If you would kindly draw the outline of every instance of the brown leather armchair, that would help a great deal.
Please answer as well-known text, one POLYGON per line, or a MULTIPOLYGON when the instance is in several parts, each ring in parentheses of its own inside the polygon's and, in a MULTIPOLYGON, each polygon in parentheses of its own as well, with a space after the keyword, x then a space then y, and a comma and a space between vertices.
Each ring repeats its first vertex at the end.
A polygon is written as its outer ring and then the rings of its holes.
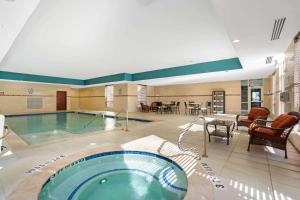
POLYGON ((285 151, 285 158, 287 158, 287 149, 286 147, 288 138, 293 128, 299 121, 300 117, 300 113, 296 112, 291 112, 287 114, 283 114, 279 116, 273 121, 268 121, 260 119, 256 119, 250 126, 248 132, 250 136, 249 140, 248 149, 246 150, 250 151, 250 144, 262 145, 269 146, 280 149, 285 151))
POLYGON ((260 119, 267 120, 268 116, 270 113, 270 112, 267 108, 263 107, 254 107, 252 108, 251 108, 249 113, 247 117, 248 118, 243 119, 239 119, 240 117, 240 115, 237 115, 236 120, 237 129, 238 131, 238 126, 244 126, 249 128, 250 124, 252 124, 253 123, 255 119, 260 119))

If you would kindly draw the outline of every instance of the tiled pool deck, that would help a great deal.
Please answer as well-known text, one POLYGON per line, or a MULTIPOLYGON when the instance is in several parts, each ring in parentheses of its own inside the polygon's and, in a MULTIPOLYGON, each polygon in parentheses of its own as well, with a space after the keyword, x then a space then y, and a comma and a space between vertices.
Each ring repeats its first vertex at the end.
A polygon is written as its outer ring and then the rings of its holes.
MULTIPOLYGON (((56 142, 40 145, 29 146, 14 134, 9 135, 5 143, 10 149, 0 155, 0 200, 7 199, 22 199, 27 200, 35 199, 43 183, 50 175, 70 162, 91 154, 114 150, 136 150, 147 151, 162 155, 174 160, 181 165, 188 175, 189 181, 188 193, 185 199, 248 199, 271 200, 275 199, 282 200, 299 200, 300 192, 299 188, 300 182, 300 155, 289 143, 288 148, 289 159, 284 159, 283 152, 279 150, 260 146, 252 146, 251 151, 247 153, 248 136, 245 128, 235 132, 229 146, 226 145, 226 141, 219 138, 213 138, 212 142, 208 144, 208 158, 195 159, 195 154, 182 152, 178 149, 176 143, 181 128, 196 117, 180 115, 159 115, 152 113, 131 113, 130 117, 154 120, 153 122, 131 127, 128 132, 120 130, 115 130, 86 135, 79 135, 56 142), (225 189, 217 190, 207 178, 208 171, 201 167, 201 163, 207 164, 225 185, 225 189)), ((195 132, 190 132, 184 139, 183 144, 187 146, 197 146, 202 153, 203 135, 197 129, 202 129, 201 125, 195 128, 195 132)))

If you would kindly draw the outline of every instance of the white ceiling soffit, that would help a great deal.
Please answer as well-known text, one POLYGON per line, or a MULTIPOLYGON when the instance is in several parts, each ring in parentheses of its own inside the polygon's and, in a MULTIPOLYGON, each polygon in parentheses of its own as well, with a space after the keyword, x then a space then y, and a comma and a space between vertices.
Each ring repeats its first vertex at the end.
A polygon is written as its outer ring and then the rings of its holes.
POLYGON ((232 58, 237 56, 231 41, 219 20, 210 1, 205 0, 89 0, 42 0, 24 27, 0 65, 0 70, 33 74, 83 79, 91 78, 125 72, 133 73, 183 65, 232 58))
POLYGON ((255 68, 251 70, 246 70, 242 69, 222 72, 215 72, 199 74, 180 76, 165 78, 154 79, 134 82, 140 84, 156 86, 161 85, 185 84, 198 83, 216 82, 225 81, 238 80, 255 79, 266 78, 269 74, 270 76, 270 70, 269 66, 264 68, 255 68))
POLYGON ((38 4, 40 0, 0 0, 0 63, 4 57, 13 43, 17 36, 32 13, 38 4))
MULTIPOLYGON (((300 29, 300 11, 299 13, 300 4, 300 0, 289 0, 287 1, 279 0, 212 0, 211 1, 222 23, 225 27, 231 40, 240 40, 240 42, 234 44, 238 56, 245 70, 250 70, 254 68, 259 68, 261 69, 272 66, 274 71, 274 61, 283 59, 283 54, 287 49, 294 37, 300 29), (279 19, 285 19, 279 39, 271 40, 275 21, 278 20, 282 23, 279 19), (273 62, 269 64, 266 64, 266 58, 271 56, 273 57, 273 62)), ((275 27, 280 28, 279 23, 275 27)))

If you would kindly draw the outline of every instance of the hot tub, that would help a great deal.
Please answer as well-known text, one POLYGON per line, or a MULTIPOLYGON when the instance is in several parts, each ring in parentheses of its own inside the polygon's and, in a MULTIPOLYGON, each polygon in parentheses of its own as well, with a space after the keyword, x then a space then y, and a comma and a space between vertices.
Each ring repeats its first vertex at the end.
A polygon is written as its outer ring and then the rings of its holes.
POLYGON ((47 180, 42 187, 38 197, 39 200, 88 200, 96 200, 102 199, 117 200, 121 199, 130 200, 141 200, 145 199, 162 200, 178 200, 183 199, 187 191, 188 182, 186 174, 178 164, 167 158, 153 153, 137 151, 111 151, 92 155, 76 161, 61 169, 47 180))

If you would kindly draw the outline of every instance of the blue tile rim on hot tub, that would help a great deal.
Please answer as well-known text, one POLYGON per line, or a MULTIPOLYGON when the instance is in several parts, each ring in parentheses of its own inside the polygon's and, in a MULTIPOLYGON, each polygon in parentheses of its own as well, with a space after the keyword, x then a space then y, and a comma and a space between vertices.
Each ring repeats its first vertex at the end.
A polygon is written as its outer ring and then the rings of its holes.
MULTIPOLYGON (((172 164, 177 168, 183 173, 184 173, 186 177, 186 174, 182 167, 179 165, 174 161, 168 158, 154 153, 143 151, 120 150, 119 150, 117 151, 111 151, 93 154, 77 160, 72 162, 59 170, 47 179, 43 185, 42 184, 41 190, 45 187, 47 183, 48 183, 58 174, 64 170, 79 163, 95 159, 101 157, 103 157, 113 155, 119 155, 132 154, 143 155, 161 159, 167 162, 172 164)), ((120 169, 114 169, 102 172, 100 172, 89 177, 84 181, 79 184, 72 192, 69 196, 67 200, 72 200, 77 191, 87 182, 92 179, 103 174, 119 171, 137 171, 151 176, 155 179, 158 180, 159 178, 155 175, 145 171, 137 169, 122 168, 120 169)), ((168 181, 166 177, 169 172, 170 171, 171 171, 173 167, 170 167, 163 171, 162 181, 163 180, 165 184, 174 189, 180 191, 187 192, 187 188, 180 187, 173 185, 168 181)))

